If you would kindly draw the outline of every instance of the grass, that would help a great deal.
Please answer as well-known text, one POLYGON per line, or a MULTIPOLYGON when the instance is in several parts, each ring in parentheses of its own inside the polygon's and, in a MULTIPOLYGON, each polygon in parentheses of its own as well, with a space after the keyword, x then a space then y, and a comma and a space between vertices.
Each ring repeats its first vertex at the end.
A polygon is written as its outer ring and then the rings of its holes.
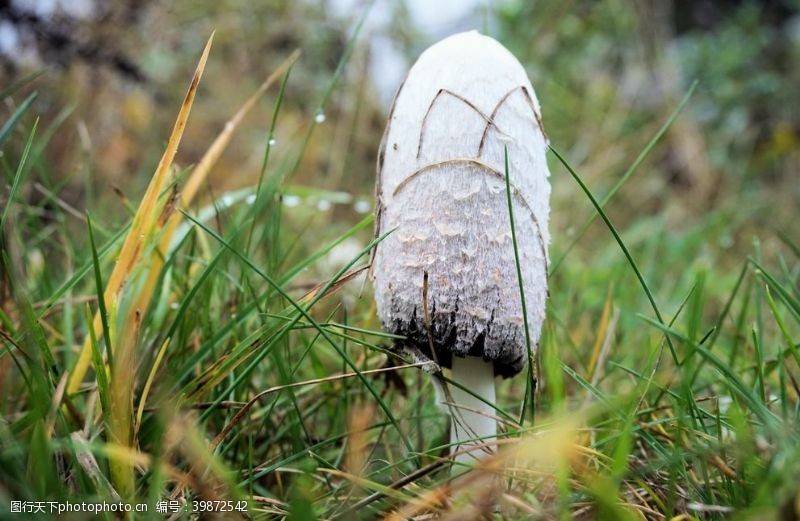
MULTIPOLYGON (((504 426, 500 453, 457 482, 449 482, 447 418, 432 402, 432 382, 391 347, 394 338, 380 330, 370 292, 361 282, 370 249, 382 238, 369 239, 370 216, 343 229, 306 210, 284 204, 287 197, 310 190, 290 185, 321 123, 311 113, 298 140, 283 142, 282 162, 270 151, 297 54, 290 56, 243 105, 196 166, 182 172, 172 164, 210 47, 208 43, 163 158, 132 216, 120 224, 82 216, 25 196, 36 181, 56 195, 57 188, 29 154, 44 143, 30 123, 32 95, 22 96, 22 83, 2 94, 21 101, 2 125, 3 167, 7 182, 3 207, 0 384, 0 489, 2 516, 9 516, 11 501, 112 502, 148 503, 150 511, 134 517, 157 520, 156 501, 173 500, 194 509, 245 504, 250 516, 271 519, 404 519, 436 512, 446 519, 480 518, 759 519, 797 512, 800 451, 798 441, 800 333, 800 246, 788 232, 758 229, 753 247, 720 253, 712 247, 718 236, 738 233, 752 218, 747 206, 714 210, 679 229, 657 214, 629 220, 616 217, 623 186, 662 144, 660 140, 692 107, 691 88, 602 197, 558 145, 552 148, 553 183, 570 194, 570 204, 585 211, 575 222, 587 222, 573 238, 554 229, 548 310, 538 355, 539 387, 534 417, 514 413, 530 398, 524 377, 501 382, 497 414, 504 426), (194 199, 248 111, 280 79, 280 89, 258 153, 263 165, 256 186, 217 195, 196 208, 194 199), (320 267, 352 240, 363 241, 332 269, 320 267), (496 493, 497 512, 486 498, 496 493)), ((317 104, 323 113, 342 77, 354 36, 317 104)), ((554 201, 554 217, 573 210, 554 201)))

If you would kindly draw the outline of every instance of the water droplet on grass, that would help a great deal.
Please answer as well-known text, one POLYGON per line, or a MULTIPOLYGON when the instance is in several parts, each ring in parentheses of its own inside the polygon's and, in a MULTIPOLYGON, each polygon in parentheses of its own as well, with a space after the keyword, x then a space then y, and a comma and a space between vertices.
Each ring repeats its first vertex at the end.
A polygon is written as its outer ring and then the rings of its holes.
POLYGON ((357 200, 354 205, 354 209, 357 213, 361 214, 365 214, 369 212, 370 208, 370 203, 365 200, 357 200))
POLYGON ((321 111, 316 114, 314 118, 315 122, 319 124, 324 122, 326 120, 326 116, 324 112, 321 111))
POLYGON ((285 195, 283 198, 283 204, 288 207, 294 207, 300 204, 301 200, 302 199, 298 196, 294 195, 285 195))

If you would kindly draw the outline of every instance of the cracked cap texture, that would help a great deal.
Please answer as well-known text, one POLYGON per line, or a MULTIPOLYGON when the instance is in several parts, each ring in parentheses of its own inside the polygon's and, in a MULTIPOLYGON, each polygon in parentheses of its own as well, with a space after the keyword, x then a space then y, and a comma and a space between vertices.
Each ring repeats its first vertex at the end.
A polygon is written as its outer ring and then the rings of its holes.
POLYGON ((387 331, 408 337, 406 341, 445 367, 449 367, 453 356, 480 356, 494 364, 495 375, 514 376, 526 366, 528 355, 505 183, 504 150, 507 146, 512 204, 532 348, 538 343, 547 295, 547 252, 550 185, 545 153, 547 147, 538 101, 523 67, 507 49, 493 39, 473 31, 453 35, 428 48, 413 65, 395 98, 385 131, 378 160, 376 232, 381 235, 391 232, 376 248, 372 269, 379 317, 387 331), (422 297, 427 295, 427 318, 422 297))

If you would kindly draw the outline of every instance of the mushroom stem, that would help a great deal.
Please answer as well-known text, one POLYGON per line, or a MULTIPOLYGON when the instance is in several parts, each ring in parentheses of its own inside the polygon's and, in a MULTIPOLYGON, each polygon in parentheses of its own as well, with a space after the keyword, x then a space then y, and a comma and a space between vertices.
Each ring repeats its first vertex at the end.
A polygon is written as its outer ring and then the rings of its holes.
MULTIPOLYGON (((492 363, 484 361, 481 357, 465 357, 453 356, 451 379, 474 394, 470 394, 455 385, 449 386, 453 404, 450 408, 451 416, 451 432, 450 436, 451 448, 453 452, 464 450, 474 446, 493 442, 497 432, 494 406, 495 400, 494 368, 492 363), (480 396, 482 400, 475 397, 480 396)), ((491 448, 475 449, 455 457, 455 464, 473 465, 481 458, 494 452, 491 448)), ((461 471, 460 465, 453 465, 453 474, 461 471)))

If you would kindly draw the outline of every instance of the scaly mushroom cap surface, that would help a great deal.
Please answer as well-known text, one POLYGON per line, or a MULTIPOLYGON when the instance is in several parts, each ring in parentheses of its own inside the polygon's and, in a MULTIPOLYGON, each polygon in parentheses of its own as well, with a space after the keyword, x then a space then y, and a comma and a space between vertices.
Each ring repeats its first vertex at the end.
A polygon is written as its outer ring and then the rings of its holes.
POLYGON ((380 235, 393 230, 376 248, 372 269, 379 317, 387 331, 407 337, 407 341, 444 367, 451 367, 452 356, 480 356, 494 364, 494 374, 510 377, 524 369, 528 356, 505 184, 504 147, 508 149, 509 171, 515 227, 532 344, 538 342, 547 296, 547 260, 549 197, 549 173, 545 157, 546 145, 537 98, 523 67, 509 51, 493 39, 473 31, 453 35, 427 49, 410 70, 396 97, 387 123, 378 160, 376 232, 380 235), (423 294, 426 285, 428 321, 424 313, 423 294))

